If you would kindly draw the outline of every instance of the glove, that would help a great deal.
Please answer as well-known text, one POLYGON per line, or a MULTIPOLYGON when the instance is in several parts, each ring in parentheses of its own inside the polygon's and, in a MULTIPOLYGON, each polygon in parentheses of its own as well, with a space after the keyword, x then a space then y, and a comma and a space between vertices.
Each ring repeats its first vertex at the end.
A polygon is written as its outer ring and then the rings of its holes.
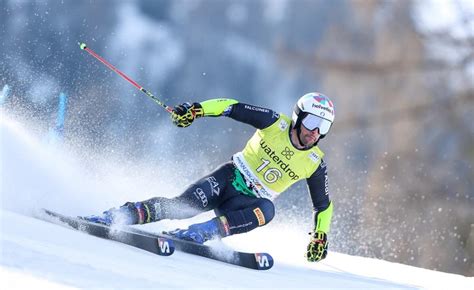
POLYGON ((307 250, 306 257, 309 262, 317 262, 325 258, 327 254, 327 250, 328 246, 327 237, 326 233, 325 233, 321 231, 317 231, 319 232, 310 233, 310 235, 312 235, 310 242, 307 248, 307 250))
POLYGON ((187 102, 180 105, 174 107, 171 114, 171 118, 174 124, 179 127, 187 127, 191 125, 195 118, 204 117, 204 112, 201 105, 196 102, 192 104, 187 102))

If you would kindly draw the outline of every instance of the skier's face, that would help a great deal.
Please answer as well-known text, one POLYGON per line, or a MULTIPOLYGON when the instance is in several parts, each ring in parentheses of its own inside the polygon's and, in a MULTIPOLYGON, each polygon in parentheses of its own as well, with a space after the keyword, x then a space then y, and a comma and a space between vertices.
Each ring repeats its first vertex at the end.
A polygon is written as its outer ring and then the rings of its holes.
POLYGON ((302 145, 303 145, 307 147, 314 145, 319 139, 320 137, 319 130, 317 127, 316 129, 311 131, 305 128, 305 126, 301 125, 301 131, 300 138, 303 143, 302 145))

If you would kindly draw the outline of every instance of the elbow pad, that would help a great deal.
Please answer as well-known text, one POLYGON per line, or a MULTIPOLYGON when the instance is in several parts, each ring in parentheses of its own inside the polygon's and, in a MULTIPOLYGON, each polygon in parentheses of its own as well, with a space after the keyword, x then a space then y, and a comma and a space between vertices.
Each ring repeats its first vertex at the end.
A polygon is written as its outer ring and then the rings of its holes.
POLYGON ((204 116, 208 116, 213 117, 221 116, 226 109, 230 106, 239 102, 237 100, 221 98, 222 99, 213 99, 204 101, 200 103, 204 112, 204 116))
POLYGON ((331 201, 329 205, 325 210, 319 212, 315 212, 314 215, 315 228, 315 232, 321 231, 325 233, 328 233, 330 229, 330 225, 332 217, 333 211, 333 204, 331 201))

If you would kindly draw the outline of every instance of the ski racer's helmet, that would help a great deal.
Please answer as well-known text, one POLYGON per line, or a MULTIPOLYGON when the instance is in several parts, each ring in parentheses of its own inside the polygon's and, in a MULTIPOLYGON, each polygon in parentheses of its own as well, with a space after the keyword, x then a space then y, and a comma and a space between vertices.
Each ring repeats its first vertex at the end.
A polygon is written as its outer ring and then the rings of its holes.
POLYGON ((334 106, 331 100, 326 96, 317 92, 312 92, 306 94, 299 99, 294 107, 292 116, 293 126, 298 130, 298 137, 300 134, 301 123, 307 129, 311 131, 318 128, 322 139, 328 133, 335 118, 334 106))

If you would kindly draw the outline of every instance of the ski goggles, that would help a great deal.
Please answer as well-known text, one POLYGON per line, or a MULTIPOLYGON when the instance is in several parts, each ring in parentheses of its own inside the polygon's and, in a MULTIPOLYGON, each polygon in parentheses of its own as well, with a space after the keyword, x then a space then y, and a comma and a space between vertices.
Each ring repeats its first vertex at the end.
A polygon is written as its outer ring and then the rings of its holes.
POLYGON ((317 115, 308 114, 302 121, 303 126, 309 131, 313 131, 318 128, 319 130, 319 134, 322 135, 326 135, 329 131, 330 128, 332 124, 332 122, 326 119, 316 116, 317 115))

